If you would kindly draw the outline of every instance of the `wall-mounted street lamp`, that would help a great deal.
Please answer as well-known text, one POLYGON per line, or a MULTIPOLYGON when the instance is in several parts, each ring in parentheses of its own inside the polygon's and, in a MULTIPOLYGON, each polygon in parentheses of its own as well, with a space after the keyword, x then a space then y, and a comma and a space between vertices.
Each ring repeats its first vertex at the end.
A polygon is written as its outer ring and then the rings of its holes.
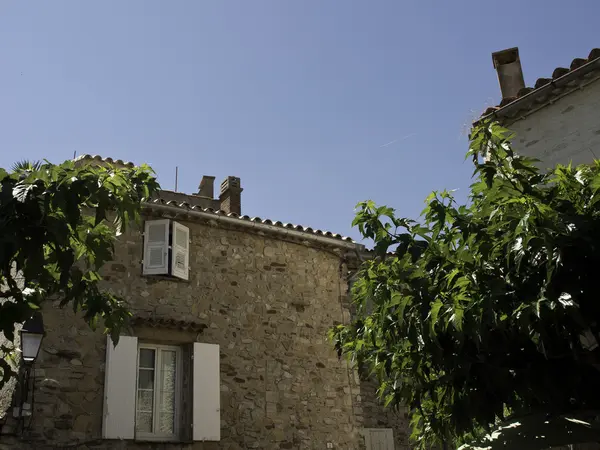
POLYGON ((25 366, 30 368, 35 362, 38 356, 44 334, 44 330, 43 321, 41 313, 37 312, 24 323, 20 331, 21 339, 22 360, 24 365, 25 366))
POLYGON ((22 363, 19 371, 19 380, 20 389, 16 404, 13 410, 13 417, 19 421, 21 432, 25 429, 25 418, 29 418, 28 422, 30 425, 33 408, 35 388, 34 384, 35 378, 31 376, 31 371, 37 359, 44 335, 43 319, 40 312, 35 312, 23 325, 20 331, 20 335, 21 359, 22 363))

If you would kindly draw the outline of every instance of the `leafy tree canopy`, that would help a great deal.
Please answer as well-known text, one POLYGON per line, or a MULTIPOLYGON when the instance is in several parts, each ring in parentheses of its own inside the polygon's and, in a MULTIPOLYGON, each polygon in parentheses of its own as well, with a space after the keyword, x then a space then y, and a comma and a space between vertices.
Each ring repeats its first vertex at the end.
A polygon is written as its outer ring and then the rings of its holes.
POLYGON ((354 222, 364 237, 374 242, 374 257, 363 264, 351 292, 358 312, 350 325, 336 327, 330 332, 338 350, 352 358, 360 369, 380 380, 380 394, 388 406, 407 405, 411 412, 412 436, 420 448, 442 443, 460 444, 491 430, 509 417, 538 414, 556 417, 573 412, 600 409, 600 350, 596 341, 600 326, 599 276, 600 272, 600 162, 576 167, 560 165, 546 172, 539 171, 532 160, 515 154, 511 148, 511 133, 494 122, 477 125, 471 132, 469 153, 475 169, 467 205, 458 205, 450 191, 434 192, 428 198, 420 222, 396 216, 393 209, 367 201, 360 204, 354 222))
POLYGON ((10 172, 0 168, 0 329, 6 340, 0 347, 0 387, 10 378, 12 369, 6 357, 13 350, 10 343, 14 341, 15 325, 25 321, 48 300, 59 301, 61 306, 70 305, 74 311, 81 311, 86 322, 94 328, 101 318, 106 331, 116 342, 121 326, 130 314, 122 298, 100 289, 100 268, 106 262, 112 260, 116 235, 139 217, 142 201, 157 191, 158 185, 149 166, 124 168, 107 164, 102 166, 70 161, 59 165, 24 161, 16 164, 10 172), (107 215, 114 219, 112 225, 107 219, 107 215))

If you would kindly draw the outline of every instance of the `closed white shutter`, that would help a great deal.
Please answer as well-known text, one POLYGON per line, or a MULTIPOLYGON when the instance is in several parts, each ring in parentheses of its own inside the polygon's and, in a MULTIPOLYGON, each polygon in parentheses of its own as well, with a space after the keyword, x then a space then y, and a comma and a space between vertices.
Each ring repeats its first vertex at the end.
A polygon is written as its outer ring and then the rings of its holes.
POLYGON ((365 442, 367 450, 394 450, 393 429, 379 428, 371 428, 369 429, 365 429, 365 442))
POLYGON ((169 230, 170 220, 166 219, 159 220, 149 220, 145 222, 144 243, 144 252, 143 275, 162 274, 168 274, 168 267, 169 261, 168 257, 169 243, 169 230))
POLYGON ((172 269, 172 275, 183 279, 188 280, 189 276, 189 229, 183 225, 173 221, 173 234, 172 257, 171 265, 172 269))
POLYGON ((199 343, 194 343, 193 352, 193 441, 220 441, 220 370, 219 345, 199 343))
POLYGON ((137 350, 138 345, 136 337, 121 336, 117 347, 113 346, 111 339, 107 337, 106 363, 105 370, 103 423, 102 438, 107 439, 134 439, 135 425, 137 350))

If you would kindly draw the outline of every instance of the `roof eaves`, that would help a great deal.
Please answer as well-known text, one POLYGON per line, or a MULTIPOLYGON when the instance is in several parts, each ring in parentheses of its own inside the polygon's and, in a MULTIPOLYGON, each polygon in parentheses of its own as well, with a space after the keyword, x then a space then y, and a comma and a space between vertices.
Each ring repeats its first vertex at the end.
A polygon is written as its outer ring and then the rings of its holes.
POLYGON ((595 48, 590 53, 587 59, 579 58, 575 58, 572 62, 569 69, 560 67, 556 68, 553 73, 551 78, 537 78, 534 88, 527 87, 519 91, 517 97, 502 100, 498 106, 487 108, 480 119, 475 122, 476 124, 489 118, 507 116, 512 117, 518 112, 522 110, 532 109, 537 98, 541 97, 553 88, 562 88, 575 79, 580 78, 593 71, 600 69, 600 48, 595 48))
POLYGON ((152 209, 160 210, 169 209, 175 212, 181 212, 211 220, 224 221, 234 225, 253 227, 260 230, 269 231, 279 234, 292 236, 312 240, 317 240, 324 243, 345 248, 362 248, 363 246, 357 243, 350 238, 331 232, 295 224, 285 223, 268 219, 261 219, 260 217, 240 216, 234 213, 228 213, 218 210, 216 211, 210 208, 204 208, 198 205, 192 205, 188 203, 178 203, 174 201, 166 201, 159 198, 157 199, 149 199, 147 205, 152 209))
POLYGON ((106 163, 111 164, 128 167, 134 167, 135 165, 132 161, 124 161, 120 159, 115 159, 108 157, 103 157, 99 155, 82 154, 74 159, 74 162, 85 161, 100 163, 106 163))

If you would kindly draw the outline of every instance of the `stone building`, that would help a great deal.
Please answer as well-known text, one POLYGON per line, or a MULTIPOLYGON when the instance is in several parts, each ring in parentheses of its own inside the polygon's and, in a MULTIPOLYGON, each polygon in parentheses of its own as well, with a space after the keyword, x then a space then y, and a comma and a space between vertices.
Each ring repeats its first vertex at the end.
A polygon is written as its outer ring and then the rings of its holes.
POLYGON ((600 157, 600 48, 593 49, 586 58, 575 58, 568 68, 557 67, 550 78, 539 78, 533 87, 526 88, 518 48, 512 48, 492 54, 493 63, 498 75, 502 99, 498 106, 487 108, 483 117, 492 117, 500 121, 503 125, 516 133, 516 138, 513 144, 519 153, 539 159, 543 168, 552 167, 558 163, 567 164, 571 162, 576 165, 590 162, 600 157))
MULTIPOLYGON (((348 276, 362 247, 348 238, 328 232, 241 215, 241 179, 229 176, 220 186, 220 196, 214 199, 214 177, 203 177, 198 194, 189 195, 167 191, 145 204, 143 229, 133 229, 119 237, 115 258, 104 270, 104 286, 127 299, 133 314, 131 325, 115 347, 100 331, 93 332, 72 310, 49 305, 43 311, 46 334, 35 369, 31 416, 20 423, 10 414, 0 433, 0 449, 186 449, 190 450, 235 449, 348 449, 387 450, 408 448, 405 414, 383 410, 377 403, 372 385, 362 383, 345 359, 339 360, 326 335, 331 325, 349 321, 348 276)), ((128 164, 86 156, 81 160, 128 164)))

